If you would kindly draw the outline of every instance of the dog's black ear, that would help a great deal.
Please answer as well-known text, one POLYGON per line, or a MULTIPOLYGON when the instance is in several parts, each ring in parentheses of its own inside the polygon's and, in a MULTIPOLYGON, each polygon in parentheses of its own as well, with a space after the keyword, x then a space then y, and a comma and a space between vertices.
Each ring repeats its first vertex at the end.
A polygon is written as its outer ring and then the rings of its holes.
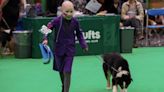
POLYGON ((110 55, 109 53, 106 53, 101 56, 104 62, 107 62, 110 55))

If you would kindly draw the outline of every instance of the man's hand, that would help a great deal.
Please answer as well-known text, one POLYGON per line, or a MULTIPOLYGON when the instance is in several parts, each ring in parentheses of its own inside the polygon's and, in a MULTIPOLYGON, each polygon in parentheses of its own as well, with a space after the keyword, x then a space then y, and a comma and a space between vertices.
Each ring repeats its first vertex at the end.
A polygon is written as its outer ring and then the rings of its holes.
POLYGON ((87 48, 83 48, 84 53, 85 52, 88 52, 88 46, 87 48))
POLYGON ((130 19, 130 17, 128 15, 124 17, 125 20, 130 19))
POLYGON ((105 10, 103 11, 101 11, 95 15, 103 16, 107 14, 107 11, 105 10))
POLYGON ((48 40, 46 39, 44 40, 43 40, 42 44, 46 44, 47 45, 48 44, 48 40))

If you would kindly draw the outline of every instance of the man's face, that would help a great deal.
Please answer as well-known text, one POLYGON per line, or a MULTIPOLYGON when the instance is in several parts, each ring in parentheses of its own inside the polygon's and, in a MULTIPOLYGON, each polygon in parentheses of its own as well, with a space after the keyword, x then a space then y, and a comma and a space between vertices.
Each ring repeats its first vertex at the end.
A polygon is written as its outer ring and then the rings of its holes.
POLYGON ((66 19, 70 20, 72 18, 73 14, 73 9, 67 9, 63 11, 63 14, 66 19))
POLYGON ((74 6, 72 2, 68 1, 64 1, 62 4, 62 8, 61 6, 62 10, 62 14, 65 19, 70 20, 71 20, 71 19, 73 16, 74 10, 74 6))
POLYGON ((74 8, 70 6, 65 6, 62 11, 63 13, 64 18, 67 18, 65 19, 70 20, 72 17, 74 12, 74 8))

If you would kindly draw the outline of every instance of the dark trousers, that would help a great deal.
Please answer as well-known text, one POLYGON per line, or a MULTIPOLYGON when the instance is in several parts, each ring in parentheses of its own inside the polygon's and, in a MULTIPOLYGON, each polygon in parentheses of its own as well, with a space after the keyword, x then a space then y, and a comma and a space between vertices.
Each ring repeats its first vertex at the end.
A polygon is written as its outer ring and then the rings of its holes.
POLYGON ((62 92, 69 92, 70 85, 71 79, 71 73, 67 72, 68 73, 64 72, 60 72, 60 77, 62 84, 62 92))
POLYGON ((19 7, 14 7, 14 8, 11 6, 7 6, 3 8, 3 12, 2 17, 3 15, 3 21, 1 18, 0 24, 0 28, 2 28, 2 30, 0 30, 0 42, 2 43, 2 47, 4 47, 6 45, 7 41, 10 41, 12 36, 12 31, 14 31, 18 21, 19 15, 19 7), (11 30, 9 34, 4 32, 3 29, 10 29, 11 30))
POLYGON ((7 33, 0 31, 0 40, 2 47, 5 47, 7 42, 11 40, 11 35, 7 33))
POLYGON ((136 43, 137 38, 139 33, 141 33, 142 29, 141 21, 135 18, 131 18, 133 19, 124 20, 123 23, 123 24, 125 27, 128 26, 134 27, 134 42, 136 43))

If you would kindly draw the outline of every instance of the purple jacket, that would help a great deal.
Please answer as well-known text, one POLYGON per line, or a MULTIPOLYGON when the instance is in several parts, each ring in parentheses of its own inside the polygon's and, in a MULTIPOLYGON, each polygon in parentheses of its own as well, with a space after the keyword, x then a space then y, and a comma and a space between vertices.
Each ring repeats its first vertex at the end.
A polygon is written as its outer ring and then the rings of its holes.
POLYGON ((63 18, 64 17, 60 16, 55 18, 50 22, 48 24, 48 28, 52 28, 51 29, 53 28, 55 31, 55 36, 54 45, 55 55, 59 55, 60 56, 66 54, 70 56, 74 56, 75 54, 75 37, 77 37, 82 48, 87 48, 87 44, 86 43, 81 30, 80 29, 78 20, 74 18, 71 19, 71 22, 68 28, 69 29, 65 29, 63 25, 63 18))

